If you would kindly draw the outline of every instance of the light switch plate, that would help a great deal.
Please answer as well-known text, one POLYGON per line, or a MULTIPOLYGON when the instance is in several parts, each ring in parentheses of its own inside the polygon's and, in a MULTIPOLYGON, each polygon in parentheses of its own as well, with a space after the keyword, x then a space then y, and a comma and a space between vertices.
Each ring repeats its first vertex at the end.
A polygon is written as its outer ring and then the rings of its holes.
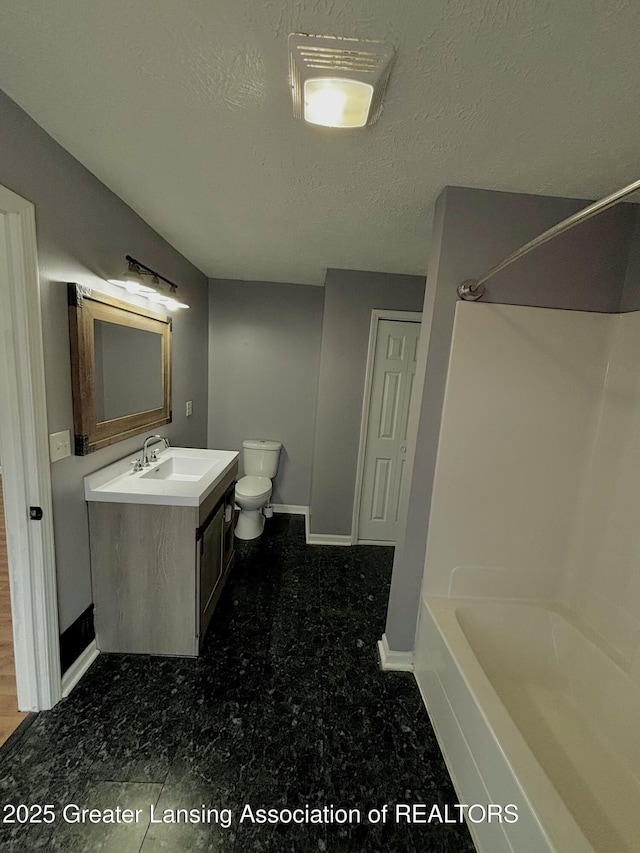
POLYGON ((187 417, 192 416, 193 412, 193 402, 189 400, 186 404, 186 415, 187 417))
POLYGON ((71 455, 70 431, 68 430, 59 432, 49 435, 50 453, 50 458, 51 462, 56 462, 71 455))

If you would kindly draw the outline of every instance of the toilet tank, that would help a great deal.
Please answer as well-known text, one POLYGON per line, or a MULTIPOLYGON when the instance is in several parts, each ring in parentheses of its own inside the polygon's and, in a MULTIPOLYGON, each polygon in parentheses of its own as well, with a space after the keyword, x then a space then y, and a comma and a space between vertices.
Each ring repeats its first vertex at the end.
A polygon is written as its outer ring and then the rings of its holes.
POLYGON ((256 476, 263 476, 273 480, 277 472, 278 468, 280 451, 282 446, 281 442, 268 440, 251 439, 243 441, 243 465, 245 475, 256 476))

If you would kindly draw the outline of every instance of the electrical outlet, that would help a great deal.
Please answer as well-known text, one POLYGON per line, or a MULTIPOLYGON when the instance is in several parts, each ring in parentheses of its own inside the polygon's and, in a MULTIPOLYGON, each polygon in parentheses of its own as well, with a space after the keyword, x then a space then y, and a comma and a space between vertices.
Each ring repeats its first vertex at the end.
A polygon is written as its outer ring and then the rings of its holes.
POLYGON ((186 404, 186 415, 187 417, 192 416, 193 412, 193 402, 189 400, 186 404))
POLYGON ((50 448, 50 462, 56 462, 71 455, 70 430, 66 430, 54 434, 50 434, 49 438, 50 448))

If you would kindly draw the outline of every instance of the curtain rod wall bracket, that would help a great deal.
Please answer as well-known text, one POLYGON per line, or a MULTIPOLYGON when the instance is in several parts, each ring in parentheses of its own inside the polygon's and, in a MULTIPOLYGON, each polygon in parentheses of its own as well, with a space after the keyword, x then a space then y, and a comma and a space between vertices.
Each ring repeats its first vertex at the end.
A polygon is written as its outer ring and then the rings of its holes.
POLYGON ((469 279, 460 284, 457 289, 458 294, 461 299, 467 301, 477 301, 482 298, 485 292, 485 286, 476 279, 469 279))

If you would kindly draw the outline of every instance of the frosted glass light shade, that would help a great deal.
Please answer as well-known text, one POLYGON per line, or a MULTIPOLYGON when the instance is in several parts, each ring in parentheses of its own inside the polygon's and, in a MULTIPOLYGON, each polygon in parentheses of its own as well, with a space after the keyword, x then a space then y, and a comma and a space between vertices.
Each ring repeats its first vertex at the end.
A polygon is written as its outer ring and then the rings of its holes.
POLYGON ((141 284, 134 280, 128 279, 124 280, 108 279, 109 283, 123 288, 133 295, 139 294, 140 295, 144 295, 155 292, 154 288, 141 284))
POLYGON ((331 127, 356 128, 366 126, 374 90, 372 85, 355 79, 325 78, 311 78, 304 81, 304 117, 307 122, 331 127))

